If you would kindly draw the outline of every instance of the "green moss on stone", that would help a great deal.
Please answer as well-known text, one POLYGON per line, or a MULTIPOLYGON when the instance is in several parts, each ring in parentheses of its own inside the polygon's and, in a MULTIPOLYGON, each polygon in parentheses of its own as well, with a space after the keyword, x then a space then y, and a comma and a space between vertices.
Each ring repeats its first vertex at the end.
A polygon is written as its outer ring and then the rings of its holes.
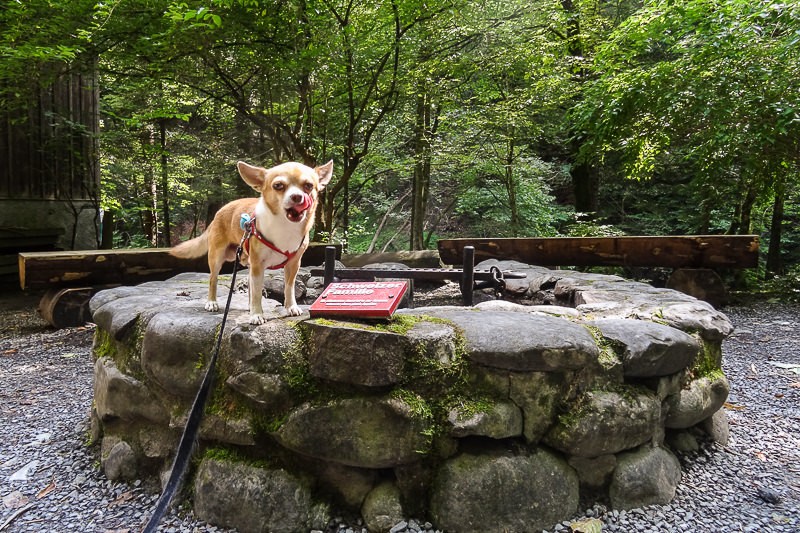
POLYGON ((721 366, 722 354, 721 344, 704 341, 697 334, 696 337, 700 344, 701 349, 694 363, 689 371, 690 380, 706 377, 712 379, 716 379, 724 376, 721 366))
POLYGON ((271 462, 263 458, 257 459, 249 457, 234 449, 221 446, 214 446, 206 449, 203 455, 203 459, 213 460, 222 462, 237 463, 242 464, 256 468, 263 468, 267 469, 275 467, 271 462))
POLYGON ((400 335, 405 335, 418 323, 425 319, 416 315, 394 315, 389 320, 373 321, 338 320, 322 318, 315 318, 308 322, 324 326, 337 327, 344 327, 371 331, 392 333, 400 335))
POLYGON ((584 324, 584 326, 593 337, 599 350, 598 362, 604 369, 609 369, 621 364, 621 356, 624 352, 625 346, 623 343, 610 339, 604 336, 599 328, 592 325, 584 324))
POLYGON ((130 346, 131 338, 126 342, 120 342, 116 340, 104 329, 96 328, 93 349, 93 353, 95 360, 104 357, 111 359, 120 371, 135 378, 140 381, 146 381, 146 376, 141 366, 140 358, 142 343, 140 335, 136 330, 133 339, 133 347, 130 346))
POLYGON ((455 409, 457 412, 457 420, 461 422, 468 420, 477 414, 486 413, 492 410, 496 402, 488 398, 485 397, 481 398, 461 398, 457 399, 457 403, 451 404, 450 409, 455 409))

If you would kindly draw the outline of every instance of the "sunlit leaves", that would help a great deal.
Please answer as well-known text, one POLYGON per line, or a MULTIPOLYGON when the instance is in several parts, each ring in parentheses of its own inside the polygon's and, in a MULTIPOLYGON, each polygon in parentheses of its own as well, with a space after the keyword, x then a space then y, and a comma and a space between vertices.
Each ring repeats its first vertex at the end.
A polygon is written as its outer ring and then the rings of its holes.
POLYGON ((800 31, 800 9, 799 5, 737 0, 682 1, 674 2, 654 1, 624 23, 598 55, 597 69, 602 75, 588 94, 585 105, 576 111, 576 116, 589 136, 585 155, 610 150, 622 153, 630 176, 650 177, 654 169, 654 147, 669 145, 681 147, 687 161, 709 176, 724 176, 731 168, 756 169, 766 178, 787 161, 797 164, 797 145, 800 134, 799 107, 800 52, 792 43, 800 31))

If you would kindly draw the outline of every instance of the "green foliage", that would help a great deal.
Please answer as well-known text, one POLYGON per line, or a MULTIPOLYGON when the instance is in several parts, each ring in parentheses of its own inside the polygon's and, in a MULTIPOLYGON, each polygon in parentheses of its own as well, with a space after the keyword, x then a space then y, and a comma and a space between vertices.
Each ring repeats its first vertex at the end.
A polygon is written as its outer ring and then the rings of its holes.
POLYGON ((744 293, 740 294, 734 295, 734 299, 750 303, 754 298, 759 301, 779 302, 790 303, 800 303, 800 265, 794 264, 788 267, 785 275, 770 277, 765 280, 755 272, 750 275, 743 285, 744 293))
POLYGON ((519 220, 515 222, 512 218, 512 211, 509 205, 507 185, 503 180, 503 168, 491 161, 477 165, 471 172, 470 180, 465 183, 466 189, 457 202, 454 213, 462 218, 464 226, 469 227, 473 236, 490 236, 503 237, 526 236, 556 236, 556 226, 568 218, 568 210, 554 206, 554 200, 546 188, 546 182, 553 170, 552 166, 535 159, 518 166, 518 172, 511 176, 516 191, 519 220))
POLYGON ((628 176, 643 180, 667 173, 670 167, 683 164, 706 188, 718 188, 723 195, 737 189, 737 178, 753 179, 769 187, 775 175, 797 167, 797 140, 800 135, 800 98, 798 90, 800 55, 796 34, 800 26, 800 8, 794 4, 724 0, 701 2, 688 0, 673 2, 652 1, 622 24, 599 50, 595 67, 600 76, 587 90, 585 100, 573 113, 588 141, 582 146, 584 157, 618 153, 628 176))
POLYGON ((115 216, 116 244, 127 246, 165 245, 200 233, 213 212, 228 200, 253 194, 234 171, 237 159, 263 165, 295 159, 312 165, 334 158, 334 179, 322 199, 317 220, 318 238, 339 240, 352 252, 434 247, 439 237, 727 233, 760 233, 765 246, 784 249, 783 260, 790 265, 800 260, 800 237, 796 229, 800 151, 800 7, 795 3, 731 0, 519 2, 467 2, 463 0, 331 2, 240 0, 110 0, 106 1, 4 0, 0 16, 0 111, 20 122, 28 114, 32 95, 67 72, 94 73, 100 96, 99 144, 102 208, 115 216), (771 214, 785 188, 783 235, 775 234, 771 214), (577 212, 570 205, 587 195, 595 197, 597 212, 577 212), (579 189, 587 178, 591 191, 579 189))

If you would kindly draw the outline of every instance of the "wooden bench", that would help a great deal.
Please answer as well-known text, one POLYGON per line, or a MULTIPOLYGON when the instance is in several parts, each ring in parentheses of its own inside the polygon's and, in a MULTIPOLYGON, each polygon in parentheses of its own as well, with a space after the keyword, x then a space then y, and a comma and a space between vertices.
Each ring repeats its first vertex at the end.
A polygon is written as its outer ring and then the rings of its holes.
POLYGON ((666 285, 717 305, 724 305, 727 295, 724 285, 716 270, 754 268, 758 266, 759 240, 757 235, 700 235, 696 236, 630 236, 608 237, 508 238, 493 239, 483 238, 442 239, 437 243, 442 263, 457 265, 464 250, 467 246, 475 248, 475 260, 497 259, 514 260, 528 264, 549 267, 573 266, 578 267, 607 266, 630 267, 662 267, 674 269, 666 285))

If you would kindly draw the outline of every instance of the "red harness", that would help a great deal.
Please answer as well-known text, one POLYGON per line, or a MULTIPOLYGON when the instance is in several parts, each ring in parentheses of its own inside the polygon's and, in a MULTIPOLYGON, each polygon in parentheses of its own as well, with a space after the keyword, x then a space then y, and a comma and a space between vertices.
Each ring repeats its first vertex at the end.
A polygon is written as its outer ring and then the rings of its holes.
POLYGON ((250 237, 254 237, 261 243, 270 249, 284 256, 286 259, 282 262, 276 265, 266 267, 267 269, 276 270, 283 268, 299 251, 305 240, 305 235, 296 250, 291 252, 282 250, 277 247, 267 239, 263 235, 257 228, 255 214, 253 214, 249 220, 244 224, 245 233, 244 248, 245 252, 249 255, 250 243, 250 237))

